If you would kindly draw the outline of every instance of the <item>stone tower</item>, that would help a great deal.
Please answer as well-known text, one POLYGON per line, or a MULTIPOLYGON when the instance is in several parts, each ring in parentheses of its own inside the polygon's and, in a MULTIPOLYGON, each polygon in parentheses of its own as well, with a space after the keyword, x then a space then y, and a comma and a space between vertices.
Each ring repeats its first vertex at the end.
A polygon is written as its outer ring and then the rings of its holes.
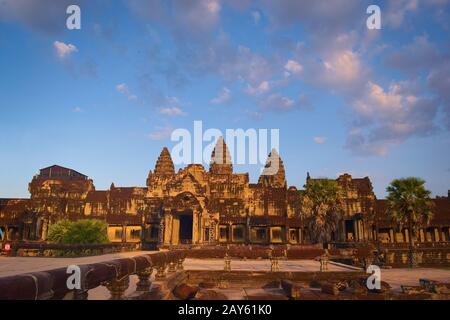
POLYGON ((268 156, 265 167, 257 183, 267 187, 280 188, 286 188, 287 185, 285 177, 285 170, 283 162, 276 149, 272 149, 271 153, 268 156))
POLYGON ((216 145, 212 153, 211 158, 210 169, 210 173, 215 174, 233 174, 233 168, 230 154, 228 149, 222 136, 218 140, 216 145))
POLYGON ((175 175, 175 170, 173 162, 170 154, 167 148, 165 147, 164 147, 156 163, 154 172, 150 171, 148 175, 147 182, 147 186, 149 186, 152 176, 160 178, 167 178, 175 175))
POLYGON ((158 176, 170 176, 175 174, 175 170, 173 162, 170 154, 167 148, 165 147, 164 147, 156 163, 155 168, 154 174, 158 176))

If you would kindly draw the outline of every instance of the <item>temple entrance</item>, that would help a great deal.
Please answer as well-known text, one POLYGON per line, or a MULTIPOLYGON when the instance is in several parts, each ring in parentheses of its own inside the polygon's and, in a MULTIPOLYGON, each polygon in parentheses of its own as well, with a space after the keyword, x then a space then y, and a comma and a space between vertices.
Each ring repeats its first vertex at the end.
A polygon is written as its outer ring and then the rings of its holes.
POLYGON ((346 241, 356 241, 355 234, 354 225, 354 221, 352 220, 345 220, 345 233, 346 241))
POLYGON ((180 225, 179 230, 179 239, 181 244, 188 244, 192 243, 193 235, 193 216, 192 212, 187 211, 179 216, 180 225))

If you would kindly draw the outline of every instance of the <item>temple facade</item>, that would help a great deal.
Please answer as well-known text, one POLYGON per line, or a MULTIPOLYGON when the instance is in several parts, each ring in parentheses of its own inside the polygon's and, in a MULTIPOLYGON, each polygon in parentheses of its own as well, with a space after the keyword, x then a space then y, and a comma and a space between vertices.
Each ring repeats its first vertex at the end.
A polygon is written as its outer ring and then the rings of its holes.
MULTIPOLYGON (((113 242, 141 242, 143 248, 228 244, 300 244, 310 242, 301 203, 302 190, 287 185, 284 164, 275 149, 269 154, 266 166, 257 183, 250 183, 248 173, 234 173, 229 153, 224 140, 220 138, 212 154, 209 171, 199 164, 192 164, 176 172, 168 149, 164 148, 156 162, 154 169, 149 172, 145 187, 116 187, 113 183, 109 190, 96 190, 92 181, 86 176, 74 170, 55 165, 41 170, 29 184, 30 199, 0 199, 0 226, 4 240, 46 241, 49 225, 63 219, 99 219, 107 222, 109 239, 113 242), (277 170, 273 172, 274 163, 277 170)), ((356 242, 379 241, 388 243, 407 242, 408 232, 390 220, 386 213, 386 200, 377 200, 369 178, 354 178, 348 174, 343 174, 336 180, 344 192, 344 214, 335 233, 330 236, 334 242, 356 242)), ((448 197, 435 199, 434 217, 429 226, 420 230, 419 241, 443 242, 449 241, 450 211, 450 193, 448 197)))

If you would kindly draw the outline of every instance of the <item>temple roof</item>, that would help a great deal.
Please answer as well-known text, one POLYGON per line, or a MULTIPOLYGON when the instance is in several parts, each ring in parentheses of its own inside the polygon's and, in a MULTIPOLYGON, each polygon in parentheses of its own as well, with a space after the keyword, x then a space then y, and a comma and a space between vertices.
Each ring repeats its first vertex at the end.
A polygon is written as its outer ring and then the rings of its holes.
POLYGON ((214 174, 233 174, 233 167, 232 163, 231 156, 224 140, 222 136, 218 140, 216 145, 212 153, 211 158, 210 168, 210 172, 214 174))
POLYGON ((276 149, 272 149, 272 150, 268 156, 265 167, 257 183, 262 185, 277 188, 281 188, 286 187, 285 170, 283 162, 281 158, 276 149))
POLYGON ((58 165, 54 165, 41 169, 40 168, 40 172, 38 176, 39 178, 48 179, 52 178, 53 179, 68 179, 72 180, 76 179, 85 180, 89 177, 76 171, 72 169, 64 167, 58 165))
MULTIPOLYGON (((446 224, 450 222, 450 199, 446 198, 438 198, 436 199, 431 199, 433 206, 431 210, 433 214, 432 218, 429 225, 431 226, 433 225, 446 224)), ((388 200, 384 199, 377 199, 376 202, 375 211, 379 226, 382 227, 390 227, 392 219, 390 217, 387 212, 388 208, 388 200)))

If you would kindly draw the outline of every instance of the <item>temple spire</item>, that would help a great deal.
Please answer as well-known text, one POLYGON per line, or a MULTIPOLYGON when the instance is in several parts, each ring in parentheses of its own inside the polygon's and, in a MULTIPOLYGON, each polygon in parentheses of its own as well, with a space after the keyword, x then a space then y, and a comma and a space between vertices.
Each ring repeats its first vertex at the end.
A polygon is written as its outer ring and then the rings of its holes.
POLYGON ((258 181, 259 184, 266 186, 277 188, 282 188, 287 186, 285 175, 285 170, 283 162, 276 149, 272 149, 269 155, 262 173, 258 181))
POLYGON ((156 163, 154 173, 157 176, 168 176, 173 175, 175 174, 175 170, 173 162, 170 154, 167 148, 165 147, 164 147, 156 163))
POLYGON ((230 153, 222 136, 218 140, 216 145, 212 153, 211 158, 210 169, 210 173, 217 174, 233 174, 233 168, 230 153))

